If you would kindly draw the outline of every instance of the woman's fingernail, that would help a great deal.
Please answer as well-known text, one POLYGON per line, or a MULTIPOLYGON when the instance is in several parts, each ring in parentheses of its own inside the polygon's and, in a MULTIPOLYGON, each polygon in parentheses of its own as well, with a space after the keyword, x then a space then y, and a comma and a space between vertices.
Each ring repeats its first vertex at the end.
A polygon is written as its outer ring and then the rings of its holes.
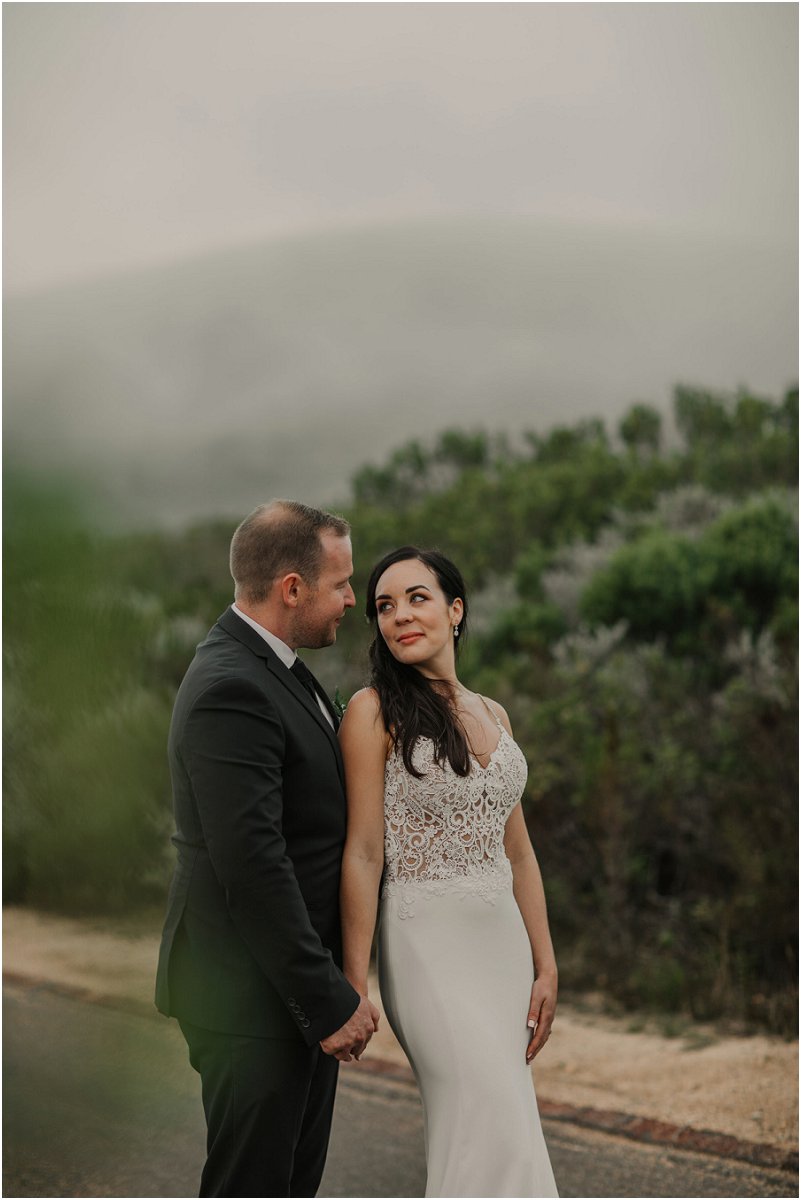
POLYGON ((536 1024, 536 1023, 533 1019, 529 1019, 527 1023, 528 1028, 532 1028, 531 1029, 535 1028, 536 1024))

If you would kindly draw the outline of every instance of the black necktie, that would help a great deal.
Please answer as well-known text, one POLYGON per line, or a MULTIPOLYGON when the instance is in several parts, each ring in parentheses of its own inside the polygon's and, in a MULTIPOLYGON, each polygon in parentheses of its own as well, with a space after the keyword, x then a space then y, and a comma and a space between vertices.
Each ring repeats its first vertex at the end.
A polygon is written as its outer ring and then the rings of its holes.
POLYGON ((308 692, 318 707, 323 704, 329 715, 329 719, 335 732, 338 728, 339 719, 332 709, 315 677, 303 661, 297 657, 290 670, 297 680, 308 692))
POLYGON ((317 703, 318 686, 316 679, 303 661, 296 657, 295 661, 290 669, 292 673, 301 684, 309 693, 317 703))

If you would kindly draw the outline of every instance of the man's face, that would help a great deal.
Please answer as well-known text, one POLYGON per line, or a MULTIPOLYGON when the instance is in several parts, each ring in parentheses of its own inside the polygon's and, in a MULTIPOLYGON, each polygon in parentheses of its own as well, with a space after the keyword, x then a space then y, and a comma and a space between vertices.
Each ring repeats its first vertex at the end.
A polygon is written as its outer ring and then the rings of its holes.
POLYGON ((304 590, 295 615, 295 645, 313 649, 331 645, 335 642, 337 629, 347 608, 355 606, 355 596, 350 584, 353 568, 351 540, 347 537, 339 537, 332 533, 324 533, 321 537, 323 552, 322 566, 315 586, 304 590))

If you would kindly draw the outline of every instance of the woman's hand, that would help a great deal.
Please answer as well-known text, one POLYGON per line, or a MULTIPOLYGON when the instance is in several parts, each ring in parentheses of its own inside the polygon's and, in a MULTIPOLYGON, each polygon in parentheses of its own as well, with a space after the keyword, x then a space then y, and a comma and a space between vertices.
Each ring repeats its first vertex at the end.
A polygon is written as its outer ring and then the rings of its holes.
POLYGON ((529 1065, 548 1040, 554 1019, 557 999, 557 975, 544 974, 537 977, 532 987, 527 1025, 531 1032, 526 1054, 526 1061, 529 1065))

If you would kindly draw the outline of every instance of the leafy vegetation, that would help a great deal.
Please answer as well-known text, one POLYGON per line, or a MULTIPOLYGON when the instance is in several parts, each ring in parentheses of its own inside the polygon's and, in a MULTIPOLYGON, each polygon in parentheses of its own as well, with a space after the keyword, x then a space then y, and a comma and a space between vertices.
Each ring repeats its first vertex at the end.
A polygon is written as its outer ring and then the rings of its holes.
MULTIPOLYGON (((464 665, 465 683, 504 702, 531 767, 523 806, 544 873, 565 988, 602 990, 613 1002, 791 1031, 796 1008, 797 685, 798 675, 797 390, 776 401, 742 392, 732 396, 681 387, 675 392, 671 424, 649 405, 635 403, 611 432, 597 419, 518 437, 448 429, 430 446, 412 442, 355 475, 347 515, 353 524, 358 596, 376 557, 402 543, 434 544, 455 558, 471 586, 474 620, 464 665)), ((230 600, 226 550, 237 516, 184 532, 101 536, 73 495, 7 475, 6 674, 6 892, 9 899, 69 909, 122 907, 162 895, 169 875, 171 818, 164 746, 172 698, 197 641, 230 600)), ((347 696, 365 681, 368 630, 355 614, 313 665, 326 686, 347 696)))

